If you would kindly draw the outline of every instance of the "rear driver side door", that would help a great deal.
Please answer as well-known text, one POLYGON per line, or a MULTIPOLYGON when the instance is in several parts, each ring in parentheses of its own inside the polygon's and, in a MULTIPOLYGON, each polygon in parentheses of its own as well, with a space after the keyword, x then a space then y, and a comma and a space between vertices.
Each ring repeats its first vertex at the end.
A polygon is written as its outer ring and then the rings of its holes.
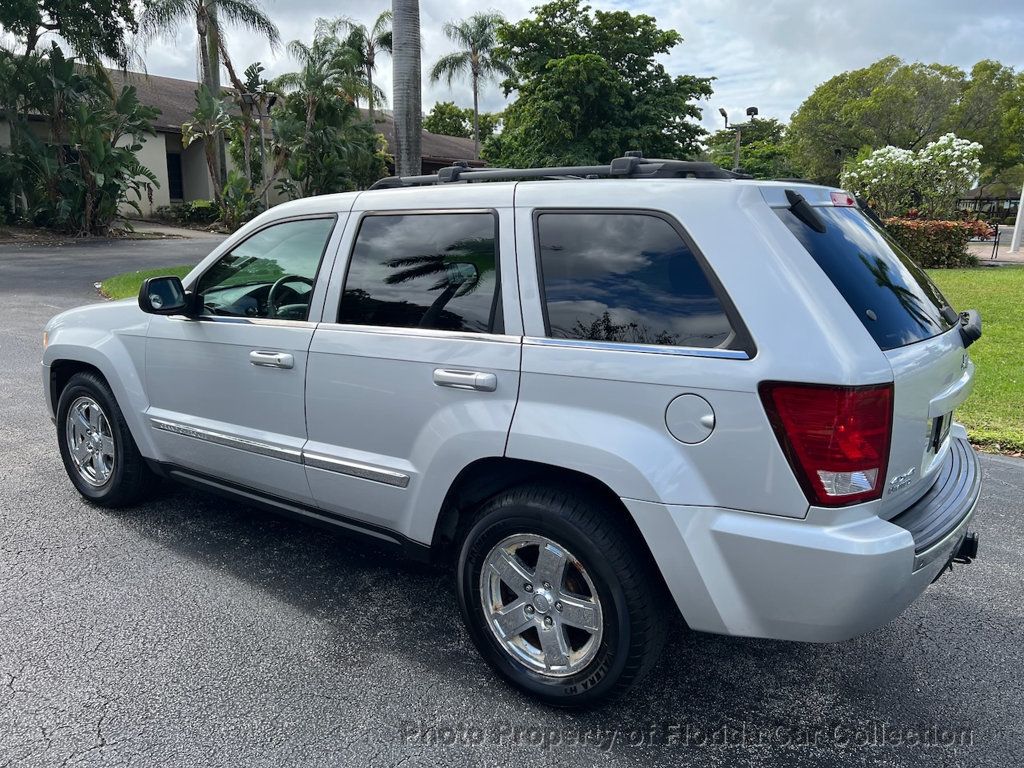
POLYGON ((518 394, 521 329, 515 281, 515 257, 511 208, 415 211, 386 208, 397 196, 382 192, 352 225, 342 249, 350 254, 347 270, 336 268, 324 315, 314 335, 309 357, 306 401, 309 435, 304 458, 314 500, 325 510, 426 543, 447 490, 461 470, 480 458, 502 456, 518 394))

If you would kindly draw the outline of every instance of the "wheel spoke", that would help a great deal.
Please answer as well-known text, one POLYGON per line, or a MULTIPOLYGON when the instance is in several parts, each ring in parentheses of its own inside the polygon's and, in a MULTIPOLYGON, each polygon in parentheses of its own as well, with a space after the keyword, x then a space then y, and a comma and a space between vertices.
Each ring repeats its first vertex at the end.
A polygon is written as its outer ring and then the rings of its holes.
POLYGON ((568 663, 568 656, 569 650, 561 627, 556 624, 549 628, 540 628, 539 635, 545 664, 549 669, 555 667, 565 667, 568 663))
POLYGON ((83 440, 84 441, 76 442, 69 447, 72 455, 79 465, 83 465, 89 458, 88 446, 87 442, 83 440))
POLYGON ((522 594, 524 585, 532 581, 532 577, 519 560, 513 555, 502 549, 490 562, 490 566, 507 586, 517 595, 522 594))
POLYGON ((100 438, 101 451, 104 455, 113 457, 115 450, 113 438, 103 435, 100 438))
POLYGON ((560 618, 562 623, 592 632, 597 632, 600 628, 597 606, 592 602, 574 597, 562 596, 560 600, 562 607, 560 618))
POLYGON ((76 407, 73 412, 72 417, 73 423, 75 428, 80 431, 82 436, 87 434, 91 427, 89 421, 86 417, 81 407, 76 407))
POLYGON ((110 476, 110 469, 99 453, 94 453, 92 462, 95 474, 99 480, 104 481, 110 476))
POLYGON ((88 422, 91 429, 96 432, 100 431, 101 420, 102 416, 100 409, 98 407, 92 406, 89 410, 88 422))
POLYGON ((533 617, 525 612, 527 603, 524 599, 518 599, 501 610, 494 613, 493 618, 496 624, 505 637, 513 637, 520 634, 534 624, 533 617))
POLYGON ((550 584, 557 590, 561 587, 562 579, 566 563, 565 554, 553 544, 549 543, 540 548, 535 575, 536 580, 550 584))

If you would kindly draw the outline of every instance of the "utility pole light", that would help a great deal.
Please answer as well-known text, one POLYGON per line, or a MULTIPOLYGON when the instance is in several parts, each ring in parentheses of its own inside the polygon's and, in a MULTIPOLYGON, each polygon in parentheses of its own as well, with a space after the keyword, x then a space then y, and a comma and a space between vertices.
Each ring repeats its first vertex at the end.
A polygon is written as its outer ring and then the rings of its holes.
MULTIPOLYGON (((738 172, 740 167, 741 129, 737 126, 733 125, 735 132, 735 138, 733 156, 733 171, 738 172)), ((747 117, 752 121, 759 113, 757 106, 750 106, 745 110, 747 117)), ((725 128, 727 131, 730 127, 728 114, 724 107, 720 107, 718 111, 725 121, 725 128)))

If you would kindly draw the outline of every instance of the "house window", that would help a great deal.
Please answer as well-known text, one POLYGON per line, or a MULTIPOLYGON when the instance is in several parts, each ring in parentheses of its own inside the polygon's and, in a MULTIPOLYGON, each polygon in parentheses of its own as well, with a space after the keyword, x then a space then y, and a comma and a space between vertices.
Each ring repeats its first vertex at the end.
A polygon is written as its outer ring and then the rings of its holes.
POLYGON ((183 200, 183 185, 182 158, 180 152, 168 152, 166 155, 167 162, 168 184, 169 198, 174 201, 183 200))

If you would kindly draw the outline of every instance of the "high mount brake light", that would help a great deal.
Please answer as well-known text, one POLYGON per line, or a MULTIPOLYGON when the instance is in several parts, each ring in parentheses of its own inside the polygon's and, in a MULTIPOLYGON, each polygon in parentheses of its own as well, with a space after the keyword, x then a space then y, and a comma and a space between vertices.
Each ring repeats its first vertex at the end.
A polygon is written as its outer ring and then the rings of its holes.
POLYGON ((830 194, 833 205, 837 207, 857 207, 857 202, 855 198, 845 191, 832 191, 830 194))
POLYGON ((884 487, 891 437, 893 409, 893 384, 848 387, 780 382, 763 382, 759 388, 762 401, 778 440, 810 502, 822 506, 842 506, 880 498, 884 487))

